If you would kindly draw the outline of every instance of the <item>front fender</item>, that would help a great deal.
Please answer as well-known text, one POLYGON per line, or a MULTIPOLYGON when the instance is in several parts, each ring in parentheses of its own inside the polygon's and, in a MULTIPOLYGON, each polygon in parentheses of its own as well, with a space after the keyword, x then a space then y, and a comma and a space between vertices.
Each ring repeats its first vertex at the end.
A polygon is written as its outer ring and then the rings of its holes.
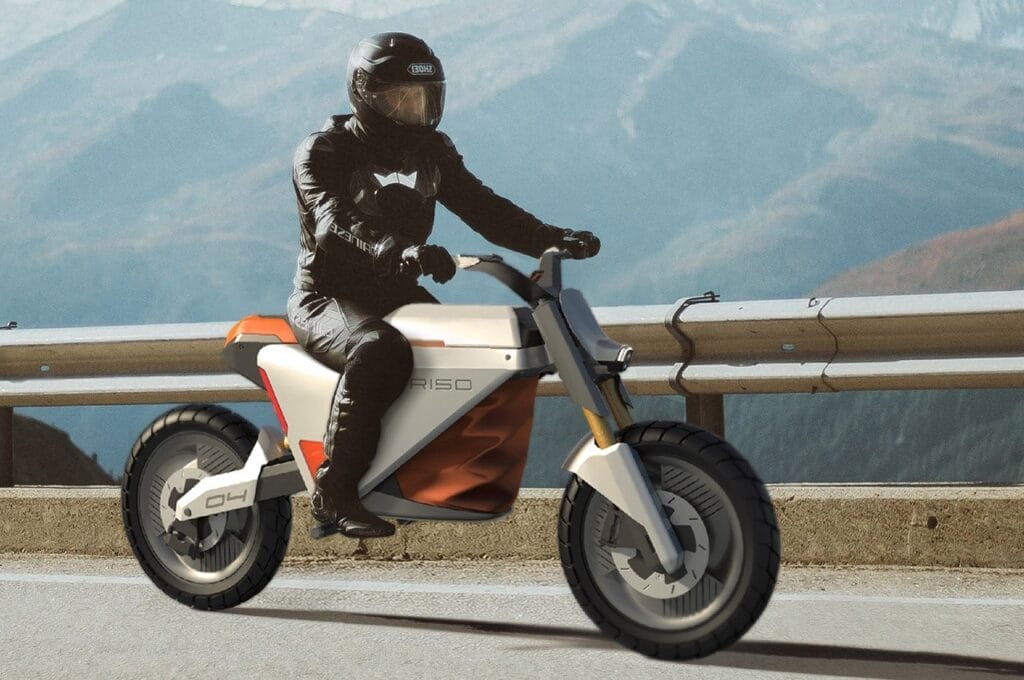
POLYGON ((563 468, 580 478, 645 528, 660 562, 670 575, 683 566, 683 551, 654 488, 635 450, 627 444, 619 442, 602 449, 594 442, 592 434, 579 441, 563 464, 563 468))

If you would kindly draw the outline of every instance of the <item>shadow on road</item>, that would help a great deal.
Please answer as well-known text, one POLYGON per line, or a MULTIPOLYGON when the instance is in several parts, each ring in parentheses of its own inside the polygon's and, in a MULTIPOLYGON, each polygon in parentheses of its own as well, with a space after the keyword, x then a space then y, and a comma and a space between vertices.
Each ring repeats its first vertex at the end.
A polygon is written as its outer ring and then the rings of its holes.
POLYGON ((568 647, 598 647, 614 649, 620 646, 595 629, 494 622, 451 618, 353 613, 329 610, 304 610, 239 607, 222 611, 230 614, 368 626, 381 626, 465 633, 524 636, 563 639, 568 647))
POLYGON ((944 653, 863 648, 823 644, 741 640, 725 651, 694 663, 732 668, 809 674, 813 675, 876 678, 887 680, 919 680, 958 679, 1024 676, 1024 663, 1003 660, 944 653))
MULTIPOLYGON (((875 678, 883 680, 923 680, 962 679, 1008 676, 1024 677, 1024 663, 955 654, 863 648, 821 644, 741 640, 725 651, 688 663, 695 665, 828 676, 875 678)), ((222 611, 223 614, 366 626, 379 626, 439 631, 532 637, 542 638, 546 646, 623 650, 621 646, 599 631, 592 629, 435 617, 355 613, 331 610, 308 610, 241 607, 222 611)))

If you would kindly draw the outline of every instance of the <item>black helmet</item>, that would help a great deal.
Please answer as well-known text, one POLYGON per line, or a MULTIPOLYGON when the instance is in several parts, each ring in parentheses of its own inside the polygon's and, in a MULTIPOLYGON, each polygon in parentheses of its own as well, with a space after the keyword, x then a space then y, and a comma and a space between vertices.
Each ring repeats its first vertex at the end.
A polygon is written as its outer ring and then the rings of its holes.
POLYGON ((424 41, 407 33, 382 33, 362 40, 351 53, 348 64, 347 79, 349 98, 356 117, 368 130, 385 134, 405 131, 414 132, 433 130, 441 119, 444 104, 445 82, 441 63, 424 41))

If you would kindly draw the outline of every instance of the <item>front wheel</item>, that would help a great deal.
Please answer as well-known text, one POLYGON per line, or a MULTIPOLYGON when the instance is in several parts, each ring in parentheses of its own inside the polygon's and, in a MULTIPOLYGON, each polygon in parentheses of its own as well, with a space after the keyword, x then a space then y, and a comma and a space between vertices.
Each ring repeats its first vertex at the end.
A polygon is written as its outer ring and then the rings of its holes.
POLYGON ((694 426, 673 422, 645 422, 628 426, 619 437, 637 452, 684 550, 684 567, 675 574, 666 575, 643 528, 586 483, 574 476, 565 490, 559 520, 560 557, 570 588, 585 613, 605 632, 627 647, 658 658, 683 659, 704 656, 735 642, 756 622, 773 592, 779 566, 779 534, 774 511, 766 489, 745 460, 730 444, 694 426))
POLYGON ((286 552, 291 528, 291 505, 288 496, 263 500, 251 506, 180 523, 174 521, 176 501, 204 477, 240 469, 257 441, 257 428, 240 416, 217 405, 192 405, 176 408, 157 418, 136 440, 126 466, 122 490, 122 516, 127 538, 140 565, 152 581, 169 596, 196 609, 221 609, 234 606, 260 593, 274 575, 286 552))

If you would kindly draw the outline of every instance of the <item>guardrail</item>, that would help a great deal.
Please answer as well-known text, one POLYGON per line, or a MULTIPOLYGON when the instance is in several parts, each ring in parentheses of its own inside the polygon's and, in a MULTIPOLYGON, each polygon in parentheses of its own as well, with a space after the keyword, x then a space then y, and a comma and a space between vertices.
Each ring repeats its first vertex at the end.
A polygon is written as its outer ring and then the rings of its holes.
POLYGON ((763 393, 869 390, 1024 387, 1024 291, 1002 292, 735 302, 689 306, 674 318, 674 329, 688 341, 688 353, 674 378, 682 391, 694 394, 763 393))
MULTIPOLYGON (((710 295, 679 300, 676 304, 595 308, 597 319, 610 336, 635 348, 633 364, 623 378, 635 394, 680 394, 686 397, 686 420, 724 434, 723 394, 1024 387, 1024 291, 950 294, 723 302, 710 295)), ((239 376, 225 372, 219 353, 232 322, 48 329, 13 329, 0 333, 0 486, 11 484, 11 414, 14 406, 35 406, 167 403, 190 401, 253 401, 265 399, 264 392, 239 376)), ((543 397, 566 393, 556 375, 543 378, 538 391, 543 397)))
MULTIPOLYGON (((227 372, 219 356, 232 322, 20 330, 0 335, 0 407, 168 403, 198 398, 220 401, 256 401, 265 399, 265 393, 243 377, 227 372)), ((641 307, 597 308, 598 318, 607 331, 635 346, 634 363, 625 380, 637 394, 675 394, 670 382, 672 365, 680 356, 679 346, 665 330, 664 319, 671 305, 641 307)), ((538 391, 545 396, 566 394, 556 376, 545 376, 538 391)))

